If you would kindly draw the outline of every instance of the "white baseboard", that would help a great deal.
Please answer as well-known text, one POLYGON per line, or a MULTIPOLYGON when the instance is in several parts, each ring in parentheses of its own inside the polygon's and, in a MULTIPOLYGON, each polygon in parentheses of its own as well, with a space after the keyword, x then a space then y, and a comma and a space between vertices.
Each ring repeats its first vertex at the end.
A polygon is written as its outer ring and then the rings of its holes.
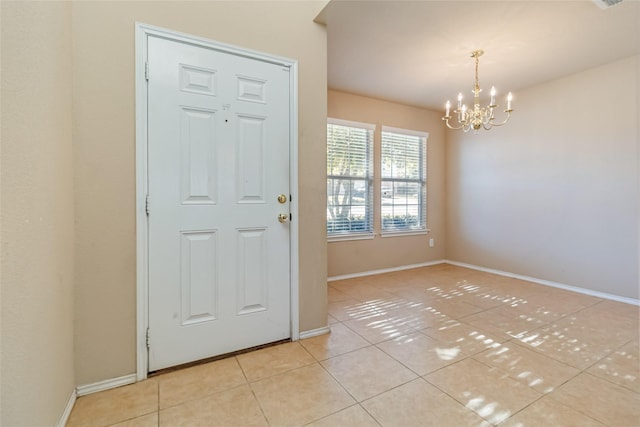
POLYGON ((71 393, 65 408, 63 412, 60 417, 59 421, 57 422, 56 427, 65 427, 68 421, 70 415, 75 403, 77 396, 75 388, 71 393))
POLYGON ((444 260, 445 263, 458 266, 486 272, 498 275, 519 279, 543 285, 570 291, 596 297, 634 305, 640 306, 640 301, 632 298, 624 297, 606 293, 573 286, 550 281, 503 271, 465 263, 449 260, 444 260))
POLYGON ((395 267, 377 270, 374 270, 362 272, 343 275, 328 277, 327 280, 332 281, 342 280, 373 275, 399 271, 418 268, 436 265, 441 264, 447 262, 444 260, 437 260, 428 262, 395 267))
POLYGON ((136 373, 128 375, 116 378, 105 380, 90 384, 78 386, 76 389, 76 392, 78 397, 98 392, 107 390, 125 385, 136 383, 137 379, 136 373))
POLYGON ((325 334, 330 333, 330 329, 329 326, 324 326, 326 327, 323 327, 307 331, 300 332, 299 337, 300 339, 304 339, 313 337, 325 334))

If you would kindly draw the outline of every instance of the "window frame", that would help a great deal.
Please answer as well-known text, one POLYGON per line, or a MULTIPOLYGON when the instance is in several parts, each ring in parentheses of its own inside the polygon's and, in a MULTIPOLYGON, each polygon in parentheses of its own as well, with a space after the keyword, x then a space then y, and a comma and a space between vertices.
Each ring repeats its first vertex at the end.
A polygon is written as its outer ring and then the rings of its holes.
POLYGON ((380 220, 379 224, 381 237, 390 237, 427 234, 430 231, 428 227, 428 191, 427 187, 428 175, 427 171, 428 167, 428 132, 405 129, 386 126, 382 126, 380 134, 380 160, 379 164, 380 178, 379 198, 380 220), (420 185, 418 206, 419 208, 418 217, 421 224, 415 227, 393 228, 385 228, 384 219, 383 206, 388 206, 383 204, 383 187, 385 182, 393 182, 415 183, 420 185), (386 133, 421 138, 419 150, 420 164, 419 179, 385 177, 383 174, 383 163, 385 158, 384 153, 385 140, 384 135, 386 133))
POLYGON ((375 231, 374 217, 375 213, 374 192, 374 180, 375 176, 374 169, 375 157, 374 152, 375 148, 375 136, 376 126, 373 124, 340 119, 332 118, 327 118, 327 133, 326 144, 327 142, 326 159, 328 163, 329 151, 328 152, 329 133, 329 125, 335 125, 365 130, 367 134, 365 158, 366 158, 366 175, 364 178, 360 177, 351 177, 344 175, 330 175, 328 169, 326 173, 327 187, 329 179, 339 179, 341 178, 351 180, 366 181, 366 197, 365 212, 366 230, 362 231, 329 231, 328 215, 329 211, 329 201, 330 193, 326 194, 327 224, 325 227, 327 235, 328 242, 336 241, 353 240, 374 239, 375 231))

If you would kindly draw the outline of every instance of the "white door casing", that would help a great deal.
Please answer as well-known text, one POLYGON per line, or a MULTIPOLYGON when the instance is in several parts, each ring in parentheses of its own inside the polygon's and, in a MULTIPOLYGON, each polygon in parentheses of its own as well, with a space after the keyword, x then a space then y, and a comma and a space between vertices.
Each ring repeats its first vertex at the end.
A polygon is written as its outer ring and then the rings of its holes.
POLYGON ((297 196, 295 84, 296 63, 139 24, 137 28, 137 72, 145 81, 137 80, 138 312, 138 379, 146 378, 146 372, 287 338, 297 339, 299 335, 297 317, 297 196), (281 212, 294 219, 281 224, 277 217, 281 212), (276 200, 281 193, 287 196, 285 204, 276 200))

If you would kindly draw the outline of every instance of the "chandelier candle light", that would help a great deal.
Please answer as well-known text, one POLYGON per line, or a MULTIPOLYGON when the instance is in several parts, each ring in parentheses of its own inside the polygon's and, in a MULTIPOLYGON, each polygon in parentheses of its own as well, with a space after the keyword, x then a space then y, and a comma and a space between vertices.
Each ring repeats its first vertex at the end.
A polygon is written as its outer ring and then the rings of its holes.
POLYGON ((479 99, 481 90, 479 86, 478 75, 478 69, 479 57, 484 54, 484 50, 475 50, 471 53, 471 57, 475 59, 475 84, 473 89, 474 97, 474 102, 473 109, 468 109, 466 105, 462 103, 462 93, 459 93, 457 100, 457 108, 453 110, 453 114, 457 116, 457 124, 452 126, 448 121, 453 118, 450 114, 451 105, 450 101, 446 101, 446 113, 442 120, 444 120, 448 128, 467 132, 472 128, 476 134, 481 127, 488 131, 495 126, 503 126, 509 119, 512 111, 511 104, 513 97, 511 92, 508 93, 507 100, 507 107, 504 111, 507 115, 503 122, 499 123, 495 123, 494 111, 498 106, 495 101, 496 90, 494 86, 491 88, 489 105, 481 108, 479 99))

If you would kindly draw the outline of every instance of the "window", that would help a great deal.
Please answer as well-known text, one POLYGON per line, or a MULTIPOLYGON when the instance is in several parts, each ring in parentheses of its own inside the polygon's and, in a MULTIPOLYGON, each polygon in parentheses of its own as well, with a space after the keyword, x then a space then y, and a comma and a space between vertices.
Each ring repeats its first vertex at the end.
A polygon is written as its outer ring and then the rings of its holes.
POLYGON ((330 237, 335 237, 359 234, 364 235, 368 234, 372 236, 373 228, 373 133, 373 125, 329 119, 327 126, 327 232, 330 237))
POLYGON ((426 231, 426 147, 427 133, 383 127, 381 139, 382 152, 381 157, 381 233, 387 233, 417 231, 426 231))

